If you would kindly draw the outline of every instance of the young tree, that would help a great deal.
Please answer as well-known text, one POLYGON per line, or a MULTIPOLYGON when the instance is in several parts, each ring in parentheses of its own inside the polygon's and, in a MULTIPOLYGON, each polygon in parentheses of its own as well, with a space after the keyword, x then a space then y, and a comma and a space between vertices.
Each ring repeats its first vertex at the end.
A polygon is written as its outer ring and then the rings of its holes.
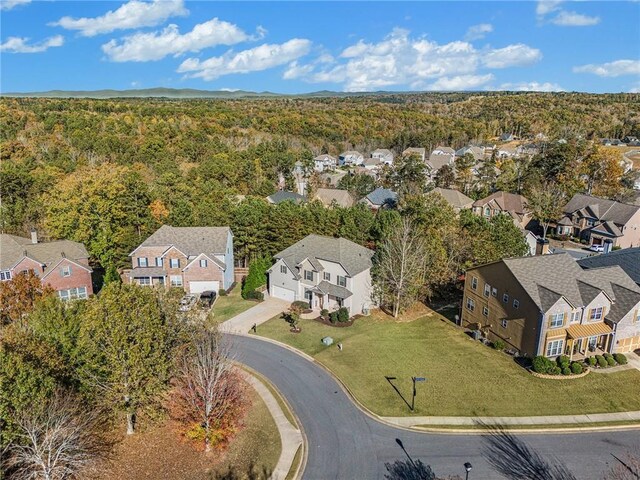
POLYGON ((126 414, 127 434, 133 434, 137 412, 156 403, 168 384, 171 365, 171 355, 179 338, 179 331, 173 313, 163 310, 161 300, 154 290, 126 284, 111 283, 89 302, 80 333, 79 349, 83 354, 82 376, 85 383, 94 390, 96 398, 103 401, 111 408, 126 414))
POLYGON ((40 404, 35 403, 28 409, 17 415, 17 423, 19 427, 19 434, 10 446, 3 466, 14 480, 31 480, 35 479, 52 480, 78 479, 82 478, 109 456, 110 444, 105 435, 104 420, 97 409, 85 408, 82 402, 70 392, 57 390, 52 397, 40 404))
POLYGON ((238 374, 234 368, 228 344, 223 341, 219 333, 205 327, 194 333, 189 344, 179 356, 177 363, 177 374, 173 380, 173 388, 170 393, 169 408, 173 417, 187 424, 189 437, 203 439, 205 451, 209 452, 214 444, 224 442, 236 428, 248 405, 247 397, 238 374))
POLYGON ((0 282, 0 325, 19 321, 23 319, 25 315, 32 311, 36 302, 42 298, 53 294, 54 290, 49 285, 43 285, 39 277, 31 270, 25 273, 23 272, 17 274, 9 281, 0 282))
POLYGON ((376 269, 376 280, 383 302, 391 305, 394 318, 397 318, 401 310, 413 303, 416 299, 424 280, 426 251, 424 241, 417 233, 411 220, 407 218, 403 218, 399 225, 391 231, 381 244, 377 253, 376 269))
POLYGON ((555 182, 548 182, 538 186, 534 186, 529 192, 527 196, 528 202, 528 209, 534 219, 538 221, 543 230, 543 239, 546 239, 548 229, 551 223, 559 220, 562 215, 562 209, 566 202, 566 197, 564 193, 555 182))
POLYGON ((242 297, 245 298, 252 292, 263 285, 266 285, 267 279, 266 271, 271 267, 271 261, 269 257, 265 256, 257 258, 250 263, 248 274, 243 283, 242 288, 242 297))

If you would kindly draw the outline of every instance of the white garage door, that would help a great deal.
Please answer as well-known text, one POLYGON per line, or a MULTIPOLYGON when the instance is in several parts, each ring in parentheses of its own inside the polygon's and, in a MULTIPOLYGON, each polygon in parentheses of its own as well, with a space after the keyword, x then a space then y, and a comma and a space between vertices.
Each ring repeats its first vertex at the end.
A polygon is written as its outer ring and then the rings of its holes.
POLYGON ((295 300, 295 295, 294 291, 273 285, 271 293, 273 297, 278 298, 292 302, 295 300))
POLYGON ((219 281, 192 281, 189 283, 190 289, 190 293, 194 294, 203 292, 204 291, 213 291, 217 293, 219 288, 219 281))

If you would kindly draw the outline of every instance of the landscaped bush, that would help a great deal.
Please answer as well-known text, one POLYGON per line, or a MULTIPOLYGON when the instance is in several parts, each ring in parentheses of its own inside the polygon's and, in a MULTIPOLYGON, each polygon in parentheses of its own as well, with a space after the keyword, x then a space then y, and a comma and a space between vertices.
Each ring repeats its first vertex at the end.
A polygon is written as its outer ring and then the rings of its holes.
POLYGON ((595 357, 591 356, 592 357, 588 357, 586 360, 589 366, 593 367, 596 365, 597 361, 595 357))
POLYGON ((261 292, 257 291, 253 291, 247 292, 246 296, 243 298, 247 299, 260 300, 260 301, 264 300, 264 294, 261 292))
POLYGON ((551 368, 555 366, 552 361, 547 358, 543 356, 536 356, 533 360, 532 365, 533 369, 536 373, 547 374, 551 368))
POLYGON ((627 363, 627 358, 624 354, 620 353, 617 353, 613 355, 613 356, 616 362, 620 365, 626 365, 627 363))
POLYGON ((605 359, 607 362, 609 366, 615 366, 616 364, 616 362, 613 356, 609 355, 610 356, 605 357, 605 359))
POLYGON ((220 290, 219 288, 218 295, 221 296, 227 296, 227 291, 225 289, 221 288, 220 290))
POLYGON ((562 374, 563 375, 570 375, 572 372, 568 365, 564 367, 563 366, 561 370, 562 374))
POLYGON ((300 309, 301 310, 308 310, 309 308, 309 302, 305 301, 299 301, 301 300, 292 302, 292 306, 293 306, 300 309))
POLYGON ((595 356, 597 364, 600 368, 604 368, 608 366, 608 363, 604 357, 600 355, 597 355, 595 356))
POLYGON ((337 310, 337 318, 338 322, 343 323, 345 323, 349 321, 349 314, 348 310, 344 307, 341 307, 341 308, 337 310))
POLYGON ((583 371, 583 367, 580 363, 576 362, 573 362, 571 365, 571 370, 573 374, 581 374, 583 371))
POLYGON ((326 309, 322 309, 320 313, 320 316, 325 319, 327 319, 329 314, 329 311, 326 309))
POLYGON ((561 374, 561 368, 556 365, 554 365, 552 364, 547 373, 551 375, 557 375, 561 374))
POLYGON ((506 345, 504 341, 500 340, 497 340, 492 343, 492 347, 497 350, 501 351, 505 349, 506 345))
POLYGON ((557 365, 562 369, 566 368, 564 367, 569 367, 570 361, 569 357, 565 355, 561 355, 556 358, 557 365))
POLYGON ((338 320, 338 312, 336 311, 329 313, 329 319, 332 324, 335 324, 338 320))

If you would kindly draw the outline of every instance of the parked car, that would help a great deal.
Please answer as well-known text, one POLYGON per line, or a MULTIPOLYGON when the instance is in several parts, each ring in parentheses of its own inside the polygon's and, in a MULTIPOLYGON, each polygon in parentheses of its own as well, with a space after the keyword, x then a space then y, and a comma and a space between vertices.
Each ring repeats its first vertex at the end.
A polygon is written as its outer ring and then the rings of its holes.
POLYGON ((191 294, 187 294, 180 300, 179 309, 180 312, 186 312, 190 310, 195 305, 197 301, 197 297, 196 296, 191 294))
POLYGON ((202 306, 208 308, 212 307, 215 302, 217 299, 217 293, 213 291, 205 291, 200 294, 200 296, 199 301, 202 306))
POLYGON ((604 252, 604 246, 602 245, 597 245, 595 244, 590 246, 589 250, 596 252, 604 252))

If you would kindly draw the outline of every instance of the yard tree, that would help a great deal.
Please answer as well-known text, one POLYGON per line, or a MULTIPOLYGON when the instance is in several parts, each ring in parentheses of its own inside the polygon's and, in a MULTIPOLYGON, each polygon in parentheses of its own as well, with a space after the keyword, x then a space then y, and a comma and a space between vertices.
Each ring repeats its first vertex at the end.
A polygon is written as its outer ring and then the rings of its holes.
POLYGON ((127 433, 133 435, 137 413, 142 409, 155 406, 166 389, 171 369, 171 356, 178 339, 178 330, 174 315, 162 308, 162 300, 154 290, 114 282, 105 286, 99 295, 89 300, 80 332, 79 349, 83 354, 81 374, 83 381, 93 392, 96 399, 103 401, 113 410, 120 412, 126 417, 127 433))
POLYGON ((266 271, 270 268, 272 263, 270 258, 266 256, 254 259, 250 264, 248 273, 242 285, 242 297, 246 299, 249 294, 267 283, 267 278, 266 271))
POLYGON ((566 202, 566 195, 555 182, 551 181, 544 184, 533 186, 527 194, 527 207, 533 218, 538 221, 543 230, 543 234, 542 238, 546 239, 548 229, 551 223, 559 220, 563 214, 562 209, 566 202))
POLYGON ((450 165, 443 165, 437 172, 434 179, 436 187, 449 188, 455 182, 456 178, 455 172, 454 168, 450 165))
POLYGON ((414 154, 404 156, 394 163, 389 171, 387 180, 388 186, 397 192, 402 195, 413 194, 413 195, 423 193, 427 182, 427 168, 425 164, 418 155, 414 154))
POLYGON ((210 451, 212 447, 227 441, 235 431, 248 406, 248 401, 242 380, 233 364, 229 346, 216 331, 204 327, 194 332, 190 341, 178 357, 176 374, 172 382, 172 388, 169 395, 169 411, 172 416, 186 425, 188 437, 202 440, 206 452, 210 451))
POLYGON ((359 199, 376 189, 375 179, 371 176, 366 174, 347 174, 338 181, 338 188, 347 190, 357 199, 359 199))
POLYGON ((506 214, 501 214, 493 216, 489 222, 490 226, 490 232, 493 255, 492 261, 509 257, 516 257, 525 255, 528 251, 528 246, 524 238, 523 231, 515 225, 512 218, 506 214))
POLYGON ((587 193, 608 198, 615 198, 623 189, 622 185, 620 181, 624 173, 624 170, 621 164, 621 152, 600 146, 595 146, 591 152, 583 160, 581 166, 581 172, 587 177, 587 193))
POLYGON ((49 285, 43 285, 39 277, 31 270, 17 274, 9 281, 0 282, 0 325, 12 322, 16 322, 22 320, 28 313, 32 311, 37 301, 46 296, 53 295, 54 291, 49 285))
POLYGON ((456 158, 455 163, 456 181, 461 189, 465 194, 469 192, 469 188, 471 184, 473 176, 472 169, 475 164, 475 160, 473 156, 469 152, 463 156, 456 158))
POLYGON ((403 218, 399 224, 395 227, 381 243, 376 254, 375 272, 377 287, 380 293, 383 304, 391 306, 394 318, 398 317, 399 313, 415 301, 424 282, 426 250, 424 240, 417 232, 410 218, 403 218))

